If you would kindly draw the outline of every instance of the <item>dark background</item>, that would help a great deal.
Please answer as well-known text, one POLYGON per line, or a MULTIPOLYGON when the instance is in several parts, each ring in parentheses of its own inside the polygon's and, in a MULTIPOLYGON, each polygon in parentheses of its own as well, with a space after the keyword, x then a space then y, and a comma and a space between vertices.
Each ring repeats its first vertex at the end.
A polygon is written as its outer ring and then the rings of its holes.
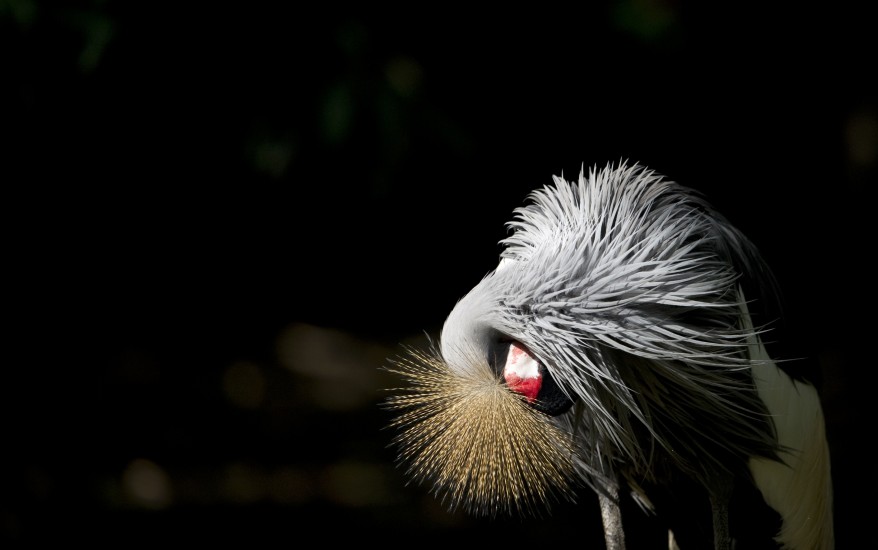
POLYGON ((878 133, 874 79, 875 19, 843 3, 767 7, 763 4, 604 0, 571 10, 423 6, 381 11, 308 10, 275 3, 220 4, 0 0, 0 83, 4 105, 0 126, 7 285, 8 350, 2 386, 4 408, 0 519, 1 540, 24 543, 77 541, 125 546, 142 541, 236 542, 258 546, 356 540, 401 546, 477 536, 498 543, 601 544, 599 517, 592 494, 531 521, 473 518, 446 510, 395 466, 383 401, 397 381, 380 369, 403 343, 422 344, 425 334, 435 336, 455 302, 495 265, 512 211, 555 174, 575 178, 582 167, 634 160, 701 191, 761 248, 783 286, 794 348, 819 362, 833 456, 839 548, 870 536, 876 476, 872 454, 874 357, 866 353, 872 337, 874 239, 867 207, 875 185, 878 133))

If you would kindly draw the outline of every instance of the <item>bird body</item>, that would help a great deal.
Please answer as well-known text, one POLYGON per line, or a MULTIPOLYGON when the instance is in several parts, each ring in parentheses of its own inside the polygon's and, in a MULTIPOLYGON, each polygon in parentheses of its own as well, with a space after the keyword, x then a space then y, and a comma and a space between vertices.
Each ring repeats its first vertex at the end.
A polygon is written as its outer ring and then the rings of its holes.
POLYGON ((621 164, 581 173, 576 183, 556 177, 553 185, 532 192, 529 203, 516 210, 499 264, 453 307, 443 327, 438 346, 426 353, 414 351, 391 368, 411 383, 387 403, 400 414, 393 424, 402 429, 396 441, 413 477, 432 484, 435 492, 474 513, 523 512, 548 504, 553 494, 569 498, 577 484, 588 484, 600 497, 608 548, 625 548, 622 502, 629 494, 647 513, 672 516, 670 508, 702 502, 711 509, 709 529, 689 529, 685 522, 671 522, 676 542, 684 550, 711 539, 717 549, 749 544, 739 501, 753 497, 777 521, 768 523, 779 548, 832 549, 831 478, 820 400, 815 387, 769 355, 764 344, 776 297, 774 278, 753 244, 697 193, 638 165, 621 164), (679 496, 686 484, 696 488, 701 500, 679 496))

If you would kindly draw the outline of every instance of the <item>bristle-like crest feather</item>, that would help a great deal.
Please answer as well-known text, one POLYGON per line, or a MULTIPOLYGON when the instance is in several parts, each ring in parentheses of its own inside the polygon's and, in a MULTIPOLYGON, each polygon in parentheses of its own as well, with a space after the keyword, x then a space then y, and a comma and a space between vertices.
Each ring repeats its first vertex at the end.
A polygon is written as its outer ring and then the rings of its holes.
POLYGON ((572 484, 575 479, 573 463, 574 452, 571 434, 560 431, 546 416, 527 404, 521 396, 510 391, 486 364, 465 374, 453 373, 436 352, 426 353, 409 348, 407 355, 396 360, 388 370, 402 377, 408 385, 386 401, 386 406, 399 413, 390 426, 400 430, 393 442, 400 450, 401 461, 407 465, 407 473, 415 480, 429 483, 450 509, 462 508, 468 512, 480 515, 519 513, 538 515, 552 499, 573 500, 572 484))

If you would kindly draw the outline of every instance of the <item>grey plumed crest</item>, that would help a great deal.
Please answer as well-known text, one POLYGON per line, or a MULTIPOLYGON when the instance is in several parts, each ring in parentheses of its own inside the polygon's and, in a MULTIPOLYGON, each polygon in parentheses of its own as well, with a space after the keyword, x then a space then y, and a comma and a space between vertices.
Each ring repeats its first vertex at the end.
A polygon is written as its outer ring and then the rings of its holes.
POLYGON ((573 332, 581 339, 603 341, 619 349, 652 359, 684 359, 698 363, 740 364, 739 345, 746 336, 736 322, 743 299, 737 286, 743 277, 763 285, 768 272, 751 242, 692 190, 666 180, 635 164, 581 175, 577 184, 555 178, 555 185, 531 193, 532 203, 515 211, 516 219, 508 224, 515 232, 504 241, 503 259, 513 260, 511 269, 498 270, 496 283, 505 297, 504 311, 525 312, 566 332, 573 332), (686 315, 697 312, 697 323, 686 322, 686 315), (704 327, 705 320, 714 326, 704 327))

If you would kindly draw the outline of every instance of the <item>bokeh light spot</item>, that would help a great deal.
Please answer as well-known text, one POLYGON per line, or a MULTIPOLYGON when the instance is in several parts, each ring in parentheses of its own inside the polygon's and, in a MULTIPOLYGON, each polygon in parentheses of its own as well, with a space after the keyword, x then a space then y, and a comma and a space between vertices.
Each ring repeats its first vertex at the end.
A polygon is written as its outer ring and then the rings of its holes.
POLYGON ((866 168, 874 166, 878 160, 878 113, 873 109, 862 109, 850 115, 846 125, 846 139, 849 161, 856 168, 866 168))
POLYGON ((399 56, 389 61, 385 68, 385 74, 390 85, 399 95, 406 97, 412 97, 419 87, 422 79, 422 67, 413 59, 406 56, 399 56))
POLYGON ((124 494, 130 504, 147 508, 159 509, 168 507, 172 500, 172 490, 170 478, 163 468, 152 461, 140 458, 130 462, 122 473, 122 485, 124 494))
POLYGON ((377 373, 391 351, 375 343, 364 341, 339 330, 328 329, 302 323, 296 323, 286 328, 277 339, 278 358, 281 365, 303 378, 309 389, 305 397, 321 408, 337 411, 355 410, 379 399, 380 381, 377 373))

